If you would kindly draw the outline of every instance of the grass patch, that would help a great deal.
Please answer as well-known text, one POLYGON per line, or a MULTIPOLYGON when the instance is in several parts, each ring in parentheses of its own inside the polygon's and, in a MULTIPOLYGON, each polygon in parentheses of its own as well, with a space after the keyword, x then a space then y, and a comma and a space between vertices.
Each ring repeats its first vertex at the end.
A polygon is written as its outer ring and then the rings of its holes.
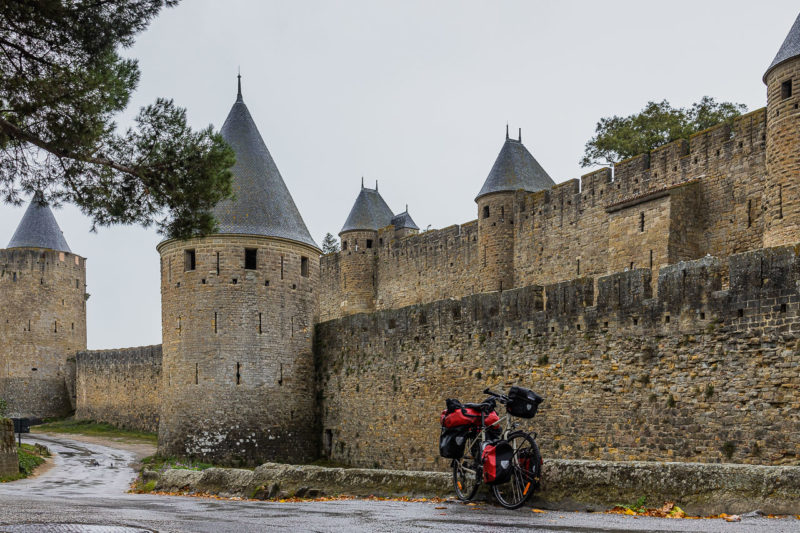
POLYGON ((154 455, 143 458, 141 462, 144 467, 150 470, 154 470, 162 472, 168 469, 179 469, 200 471, 219 466, 214 464, 195 461, 188 459, 172 457, 164 457, 157 455, 154 455))
POLYGON ((42 432, 72 434, 103 437, 141 442, 157 445, 157 435, 153 433, 124 429, 105 423, 98 423, 93 421, 75 420, 71 418, 57 420, 51 420, 37 426, 32 427, 32 432, 37 433, 42 432))
POLYGON ((26 478, 32 474, 36 468, 45 462, 45 458, 50 455, 45 449, 36 447, 29 444, 25 444, 17 448, 20 469, 19 473, 4 477, 0 477, 0 482, 6 482, 26 478))

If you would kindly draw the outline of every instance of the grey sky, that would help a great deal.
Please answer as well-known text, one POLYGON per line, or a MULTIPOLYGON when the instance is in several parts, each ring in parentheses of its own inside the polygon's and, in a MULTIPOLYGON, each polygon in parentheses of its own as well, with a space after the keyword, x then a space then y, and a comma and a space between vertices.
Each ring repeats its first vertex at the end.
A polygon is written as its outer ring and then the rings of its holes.
MULTIPOLYGON (((359 190, 361 175, 371 187, 378 178, 381 194, 396 213, 407 205, 418 226, 438 228, 475 219, 475 197, 503 142, 507 120, 514 135, 521 126, 524 143, 557 183, 587 173, 577 163, 599 117, 636 112, 649 100, 667 99, 675 105, 689 105, 704 95, 747 104, 751 110, 765 106, 765 88, 760 79, 799 12, 796 1, 555 2, 513 1, 326 1, 186 0, 176 8, 165 11, 126 53, 139 59, 143 79, 128 111, 118 122, 124 127, 140 107, 164 95, 187 108, 192 125, 220 127, 236 97, 236 68, 241 66, 244 98, 315 240, 319 243, 326 232, 338 233, 359 190)), ((161 343, 158 244, 160 238, 153 230, 125 227, 105 228, 91 235, 88 221, 72 207, 54 212, 73 251, 87 257, 89 348, 105 348, 161 343)), ((0 211, 0 246, 9 241, 24 209, 1 206, 0 211)))

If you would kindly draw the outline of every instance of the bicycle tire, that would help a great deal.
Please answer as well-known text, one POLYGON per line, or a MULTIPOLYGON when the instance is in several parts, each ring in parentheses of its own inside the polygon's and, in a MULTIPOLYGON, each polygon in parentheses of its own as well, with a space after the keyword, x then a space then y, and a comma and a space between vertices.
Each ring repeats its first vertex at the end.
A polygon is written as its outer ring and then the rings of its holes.
POLYGON ((514 449, 514 454, 512 458, 512 472, 511 479, 506 483, 492 486, 492 493, 500 505, 509 509, 516 509, 522 506, 539 487, 542 470, 542 461, 540 452, 537 444, 531 435, 523 431, 517 431, 510 434, 507 439, 514 449))
POLYGON ((478 442, 477 437, 469 440, 465 449, 465 454, 461 458, 452 460, 453 480, 453 485, 457 498, 462 501, 471 501, 475 496, 481 484, 481 470, 479 461, 476 461, 474 454, 475 449, 480 447, 478 442), (468 472, 465 468, 468 468, 474 472, 468 472))

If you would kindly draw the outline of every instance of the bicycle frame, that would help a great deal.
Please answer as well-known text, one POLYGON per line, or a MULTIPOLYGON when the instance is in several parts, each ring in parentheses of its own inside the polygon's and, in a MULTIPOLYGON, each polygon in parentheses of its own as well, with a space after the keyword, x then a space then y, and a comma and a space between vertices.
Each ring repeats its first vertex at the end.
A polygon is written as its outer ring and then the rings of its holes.
MULTIPOLYGON (((512 417, 507 413, 500 418, 497 422, 488 426, 485 425, 485 414, 481 413, 481 429, 475 437, 471 438, 467 438, 464 448, 472 453, 472 449, 476 442, 483 444, 487 441, 486 434, 487 430, 494 427, 501 429, 500 439, 506 439, 509 434, 518 427, 518 422, 512 421, 512 417)), ((461 467, 466 471, 472 474, 477 474, 477 471, 464 466, 461 467)), ((480 457, 474 457, 476 464, 480 465, 480 457)), ((478 475, 478 484, 482 483, 482 477, 478 475)))

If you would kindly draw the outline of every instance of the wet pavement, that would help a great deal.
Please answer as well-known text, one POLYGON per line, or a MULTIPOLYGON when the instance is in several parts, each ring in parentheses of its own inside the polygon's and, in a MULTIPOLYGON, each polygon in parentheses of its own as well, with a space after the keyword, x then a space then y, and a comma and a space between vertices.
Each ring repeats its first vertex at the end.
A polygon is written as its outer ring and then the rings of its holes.
POLYGON ((89 533, 178 532, 207 533, 230 532, 239 533, 275 531, 358 532, 466 531, 471 532, 517 531, 582 533, 595 531, 664 533, 669 532, 781 533, 800 532, 800 520, 793 518, 778 519, 750 518, 737 523, 729 523, 722 520, 683 520, 644 518, 614 515, 551 511, 533 514, 528 507, 513 512, 489 505, 469 506, 453 502, 442 503, 351 500, 342 501, 286 503, 219 500, 203 498, 129 494, 125 492, 135 474, 128 464, 135 459, 133 452, 58 437, 36 435, 27 442, 40 442, 57 453, 54 467, 34 478, 0 485, 0 533, 89 533))

